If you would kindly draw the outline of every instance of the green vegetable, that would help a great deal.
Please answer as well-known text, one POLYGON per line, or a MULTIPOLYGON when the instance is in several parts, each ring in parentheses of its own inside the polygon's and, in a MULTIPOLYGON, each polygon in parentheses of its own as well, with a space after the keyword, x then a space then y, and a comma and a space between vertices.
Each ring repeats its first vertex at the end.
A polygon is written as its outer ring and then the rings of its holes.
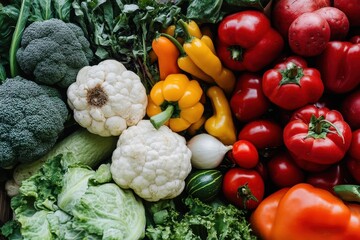
POLYGON ((217 200, 206 204, 199 199, 188 196, 182 201, 176 202, 173 200, 162 200, 154 203, 146 202, 147 218, 147 222, 146 235, 147 239, 186 240, 218 239, 227 240, 233 240, 237 239, 248 240, 256 239, 246 219, 246 213, 232 205, 217 200))
POLYGON ((216 23, 220 21, 223 17, 225 13, 222 10, 222 8, 223 0, 191 0, 189 4, 186 15, 189 18, 201 23, 216 23))
POLYGON ((70 154, 60 155, 48 160, 38 172, 24 182, 20 189, 20 194, 12 198, 11 206, 15 214, 15 219, 6 223, 1 229, 3 235, 10 239, 91 239, 130 240, 143 238, 145 231, 145 211, 142 201, 134 195, 132 191, 119 188, 112 180, 108 164, 103 164, 95 171, 86 166, 73 165, 68 167, 62 163, 74 161, 67 159, 75 156, 70 154), (21 232, 22 238, 17 238, 21 232))
POLYGON ((66 105, 61 98, 59 93, 53 88, 39 85, 32 81, 27 80, 18 76, 18 77, 7 79, 0 87, 0 167, 9 167, 19 162, 31 162, 36 160, 45 155, 53 147, 57 140, 59 135, 64 129, 64 124, 68 116, 68 110, 66 105))
POLYGON ((270 0, 233 0, 225 0, 223 1, 233 7, 253 8, 255 8, 261 10, 262 10, 269 4, 270 0))
POLYGON ((88 66, 93 54, 89 47, 89 42, 85 37, 80 27, 72 23, 67 23, 58 19, 52 19, 30 24, 25 30, 22 36, 21 45, 17 52, 16 56, 20 67, 26 75, 34 75, 34 80, 39 83, 47 85, 56 85, 63 88, 68 87, 71 83, 75 82, 78 71, 84 66, 88 66))
POLYGON ((201 200, 205 202, 215 199, 220 191, 221 189, 223 175, 219 170, 211 169, 208 170, 197 170, 192 173, 187 177, 185 189, 187 193, 193 197, 199 198, 201 200))
POLYGON ((19 165, 14 169, 13 178, 17 185, 21 185, 21 182, 28 178, 38 171, 47 160, 52 158, 59 154, 73 153, 74 157, 67 159, 73 161, 66 164, 79 164, 86 165, 92 168, 97 167, 102 162, 111 157, 113 151, 116 147, 118 137, 103 137, 91 133, 85 129, 80 128, 69 135, 56 144, 46 155, 31 163, 24 163, 19 165))

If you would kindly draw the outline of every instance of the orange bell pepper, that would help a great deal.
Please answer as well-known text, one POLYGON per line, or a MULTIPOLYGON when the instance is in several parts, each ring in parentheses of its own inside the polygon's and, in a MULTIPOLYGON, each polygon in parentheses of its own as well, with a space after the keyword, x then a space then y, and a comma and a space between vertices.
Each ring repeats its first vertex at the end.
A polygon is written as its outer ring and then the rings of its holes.
POLYGON ((353 203, 346 203, 328 191, 318 188, 306 183, 300 183, 290 188, 285 188, 277 191, 264 199, 254 211, 250 218, 251 227, 255 233, 263 240, 324 240, 345 240, 360 239, 360 205, 353 203))

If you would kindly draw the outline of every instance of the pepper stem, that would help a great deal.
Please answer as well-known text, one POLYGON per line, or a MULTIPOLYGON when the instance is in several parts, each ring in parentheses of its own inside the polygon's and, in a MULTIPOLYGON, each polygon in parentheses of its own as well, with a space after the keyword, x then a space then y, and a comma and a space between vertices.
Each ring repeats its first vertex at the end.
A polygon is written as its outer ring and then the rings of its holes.
POLYGON ((307 138, 311 137, 316 139, 318 138, 322 138, 324 139, 328 133, 332 133, 336 134, 342 138, 344 144, 345 140, 343 135, 339 129, 332 123, 325 119, 324 115, 317 118, 315 115, 312 115, 310 120, 308 134, 306 138, 307 138), (330 130, 330 127, 334 127, 335 131, 330 130))
POLYGON ((185 41, 190 42, 193 37, 190 33, 187 25, 185 21, 181 19, 180 20, 179 18, 178 23, 183 30, 185 35, 185 41))
POLYGON ((246 209, 246 204, 249 200, 253 200, 257 202, 258 200, 252 193, 250 187, 249 189, 248 183, 245 183, 245 184, 239 187, 237 191, 237 197, 242 199, 243 204, 243 208, 246 209))
POLYGON ((236 61, 240 61, 239 62, 243 60, 243 49, 239 46, 231 46, 226 49, 229 51, 230 51, 230 55, 232 60, 236 61))
POLYGON ((169 39, 177 48, 179 51, 181 56, 185 56, 186 54, 186 53, 183 47, 177 39, 176 39, 172 36, 168 34, 164 33, 160 33, 160 35, 165 37, 169 39))
POLYGON ((299 86, 301 86, 300 83, 301 78, 304 76, 303 69, 292 62, 289 62, 287 65, 285 70, 280 71, 280 72, 282 75, 282 79, 279 84, 281 86, 287 84, 295 84, 299 86))
POLYGON ((155 115, 150 118, 150 121, 155 128, 158 129, 168 121, 172 116, 174 112, 175 107, 173 105, 169 104, 166 108, 165 110, 160 113, 155 115))

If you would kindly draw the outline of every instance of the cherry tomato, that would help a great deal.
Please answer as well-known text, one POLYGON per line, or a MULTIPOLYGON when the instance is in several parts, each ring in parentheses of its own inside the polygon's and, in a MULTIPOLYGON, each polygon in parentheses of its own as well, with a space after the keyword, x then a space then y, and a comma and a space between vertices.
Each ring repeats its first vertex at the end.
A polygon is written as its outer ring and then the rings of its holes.
POLYGON ((223 187, 222 187, 225 198, 230 202, 236 206, 242 209, 246 209, 250 210, 256 208, 262 200, 264 196, 264 191, 265 189, 263 180, 259 173, 255 170, 236 167, 229 169, 224 175, 223 182, 223 187))
POLYGON ((243 126, 238 135, 238 140, 245 140, 249 141, 254 144, 257 149, 262 149, 279 147, 283 144, 282 129, 280 125, 276 123, 269 120, 254 120, 249 122, 243 126))
POLYGON ((259 157, 258 152, 255 146, 250 142, 246 140, 237 140, 233 145, 232 151, 232 155, 236 164, 241 167, 246 168, 254 168, 257 164, 259 160, 259 157))
POLYGON ((279 188, 290 187, 298 183, 303 182, 305 178, 304 173, 300 167, 296 165, 289 153, 285 152, 280 152, 269 160, 267 164, 268 169, 269 177, 275 186, 279 188))
POLYGON ((360 160, 350 157, 352 156, 348 156, 345 158, 345 162, 347 169, 352 177, 356 184, 360 184, 360 160))
POLYGON ((356 159, 360 161, 360 129, 358 129, 352 132, 352 139, 350 147, 348 151, 348 153, 351 157, 356 159))

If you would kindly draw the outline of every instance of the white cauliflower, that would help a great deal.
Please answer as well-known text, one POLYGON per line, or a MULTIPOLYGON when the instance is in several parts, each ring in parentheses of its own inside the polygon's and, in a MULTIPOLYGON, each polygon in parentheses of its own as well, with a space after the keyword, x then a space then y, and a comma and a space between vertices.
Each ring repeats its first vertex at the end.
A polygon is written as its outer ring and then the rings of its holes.
POLYGON ((157 131, 153 126, 149 120, 141 120, 138 124, 123 131, 118 140, 117 147, 114 151, 112 156, 111 171, 113 179, 120 187, 126 189, 131 188, 140 197, 148 201, 157 201, 161 199, 170 199, 176 197, 183 191, 185 184, 184 180, 191 171, 191 151, 186 145, 186 141, 184 137, 172 131, 166 126, 161 126, 157 131))
POLYGON ((69 86, 67 90, 68 103, 70 107, 74 112, 74 118, 76 122, 83 127, 88 129, 92 133, 102 136, 119 136, 123 130, 130 126, 134 125, 144 117, 146 113, 147 99, 146 90, 138 75, 131 71, 127 70, 123 64, 115 60, 104 60, 97 65, 84 67, 78 72, 76 81, 69 86))

